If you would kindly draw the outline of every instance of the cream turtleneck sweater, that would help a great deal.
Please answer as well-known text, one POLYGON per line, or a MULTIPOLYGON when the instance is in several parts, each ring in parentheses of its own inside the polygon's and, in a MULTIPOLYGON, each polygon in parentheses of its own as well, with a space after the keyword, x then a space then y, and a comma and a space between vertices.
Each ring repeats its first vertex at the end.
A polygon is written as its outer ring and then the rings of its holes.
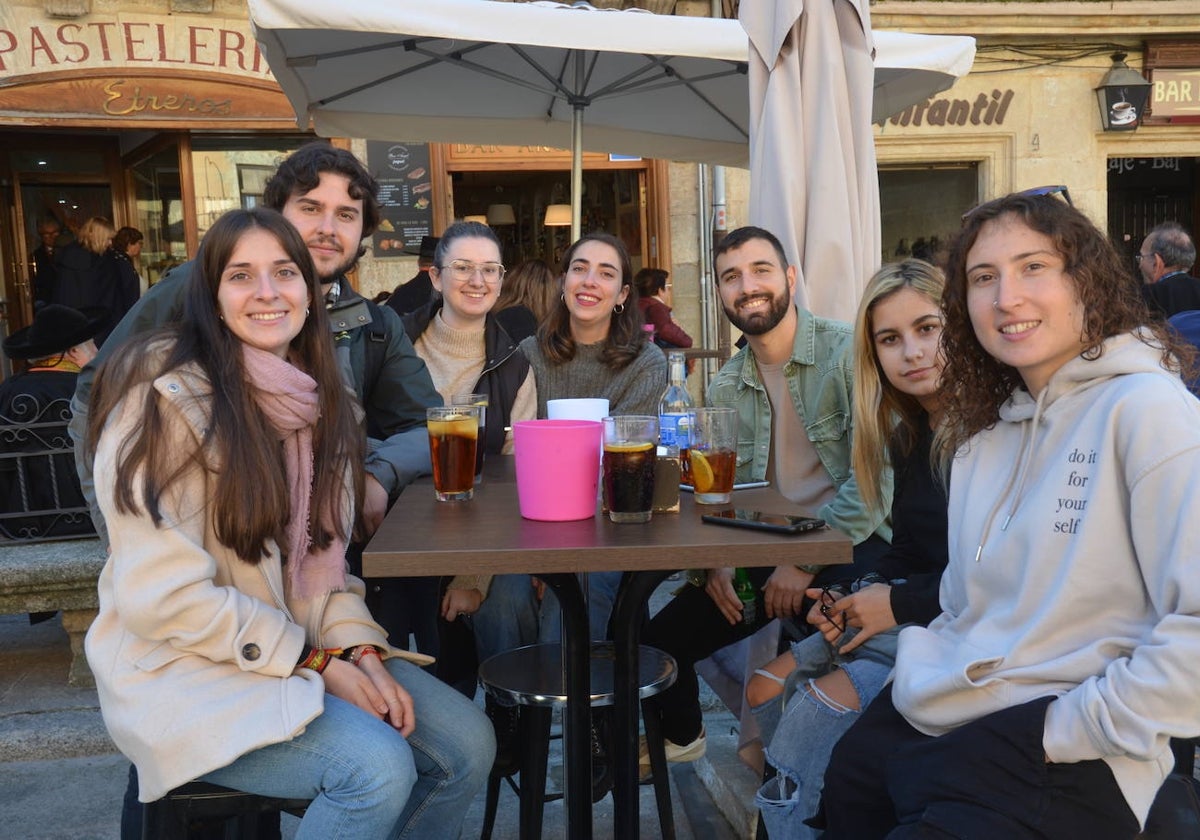
MULTIPOLYGON (((448 404, 456 394, 472 393, 486 364, 485 329, 482 321, 477 328, 457 329, 447 324, 440 309, 414 344, 415 351, 425 362, 437 391, 448 404)), ((537 399, 534 376, 531 368, 518 391, 510 413, 511 422, 537 418, 537 399)), ((465 575, 455 577, 450 584, 451 589, 477 589, 486 597, 491 577, 486 575, 465 575)), ((503 454, 512 454, 512 436, 510 430, 506 435, 503 454)))

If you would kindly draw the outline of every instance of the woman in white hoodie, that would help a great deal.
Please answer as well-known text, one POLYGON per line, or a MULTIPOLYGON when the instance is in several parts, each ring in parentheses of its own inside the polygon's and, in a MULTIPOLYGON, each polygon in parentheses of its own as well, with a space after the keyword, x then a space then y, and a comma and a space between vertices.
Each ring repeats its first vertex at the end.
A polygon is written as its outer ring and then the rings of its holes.
POLYGON ((1168 739, 1200 735, 1200 578, 1193 565, 1200 552, 1200 530, 1191 518, 1200 498, 1200 406, 1178 375, 1192 354, 1150 318, 1107 238, 1074 208, 1049 195, 1013 194, 969 213, 950 256, 945 297, 946 408, 934 453, 953 468, 949 510, 949 562, 939 590, 942 614, 927 627, 901 632, 894 680, 832 751, 822 808, 828 838, 951 837, 1131 838, 1137 834, 1173 761, 1168 739))

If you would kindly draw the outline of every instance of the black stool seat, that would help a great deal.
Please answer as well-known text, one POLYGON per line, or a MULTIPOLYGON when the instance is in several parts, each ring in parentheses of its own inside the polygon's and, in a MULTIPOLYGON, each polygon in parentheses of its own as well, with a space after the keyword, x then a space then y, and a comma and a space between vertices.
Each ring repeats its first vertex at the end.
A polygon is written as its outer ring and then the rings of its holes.
POLYGON ((195 781, 177 787, 161 799, 143 805, 142 840, 187 840, 194 822, 225 822, 224 837, 233 840, 258 840, 260 824, 260 815, 282 811, 302 816, 310 801, 303 799, 289 799, 261 796, 205 782, 195 781))
MULTIPOLYGON (((539 840, 541 833, 552 708, 564 706, 567 701, 562 646, 552 643, 525 646, 498 654, 479 664, 479 678, 486 692, 502 705, 515 706, 519 709, 520 755, 520 837, 524 840, 539 840)), ((647 714, 643 705, 647 742, 654 770, 654 785, 662 838, 673 840, 675 835, 664 746, 660 723, 654 714, 647 714)), ((642 702, 674 685, 679 670, 673 657, 656 648, 639 645, 638 693, 642 702)), ((615 646, 610 642, 592 642, 590 664, 591 707, 613 706, 615 646)), ((494 769, 488 784, 482 840, 490 839, 497 809, 502 773, 494 769)))
MULTIPOLYGON (((486 691, 503 705, 562 706, 567 702, 561 645, 555 643, 524 646, 492 656, 479 666, 479 675, 486 691)), ((677 677, 677 665, 671 656, 653 647, 639 645, 639 700, 653 696, 670 687, 677 677)), ((613 705, 613 679, 615 651, 612 642, 592 642, 590 679, 592 707, 613 705)))

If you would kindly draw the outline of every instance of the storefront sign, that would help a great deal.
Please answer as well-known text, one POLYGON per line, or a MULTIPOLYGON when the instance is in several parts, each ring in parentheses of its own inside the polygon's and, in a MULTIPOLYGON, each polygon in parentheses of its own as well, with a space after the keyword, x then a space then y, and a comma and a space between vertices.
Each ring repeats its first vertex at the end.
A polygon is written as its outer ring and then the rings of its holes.
POLYGON ((990 94, 980 93, 973 99, 942 97, 930 99, 912 106, 888 118, 886 124, 901 126, 918 126, 925 125, 941 127, 990 126, 1003 125, 1015 91, 993 89, 990 94))
POLYGON ((376 257, 412 256, 418 253, 422 237, 432 235, 433 220, 432 197, 432 177, 428 144, 368 140, 367 145, 368 167, 379 181, 379 199, 382 217, 379 229, 373 236, 373 252, 376 257))
POLYGON ((217 18, 209 15, 171 16, 116 14, 115 19, 93 15, 67 20, 43 17, 28 7, 12 8, 0 8, 0 71, 10 83, 21 76, 73 69, 113 70, 152 67, 210 71, 262 78, 270 76, 270 72, 245 19, 217 18))
POLYGON ((1150 113, 1155 118, 1180 117, 1200 117, 1200 69, 1156 69, 1151 72, 1152 86, 1150 100, 1150 113))
MULTIPOLYGON (((555 164, 569 170, 571 162, 571 151, 540 145, 509 146, 484 144, 449 144, 446 148, 446 164, 453 169, 457 164, 466 169, 482 163, 489 168, 499 165, 513 164, 517 166, 528 165, 535 162, 539 165, 555 164)), ((584 153, 583 158, 585 168, 617 168, 643 165, 640 158, 612 162, 608 154, 584 153), (615 166, 609 167, 610 162, 615 166)))
POLYGON ((0 6, 0 121, 19 121, 26 124, 110 125, 112 121, 135 122, 148 128, 174 127, 182 123, 203 128, 208 120, 239 121, 247 127, 293 128, 296 124, 293 110, 276 84, 245 20, 201 15, 160 16, 119 13, 114 16, 89 15, 71 19, 48 18, 29 7, 0 6))

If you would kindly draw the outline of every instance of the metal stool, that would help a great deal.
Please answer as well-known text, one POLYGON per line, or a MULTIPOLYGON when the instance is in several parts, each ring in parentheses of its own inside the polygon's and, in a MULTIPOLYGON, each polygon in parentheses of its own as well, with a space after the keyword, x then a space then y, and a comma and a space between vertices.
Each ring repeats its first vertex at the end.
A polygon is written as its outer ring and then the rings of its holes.
POLYGON ((286 799, 260 796, 205 782, 196 781, 185 784, 171 791, 161 799, 143 805, 142 840, 187 840, 192 821, 224 822, 224 837, 228 840, 257 840, 260 814, 283 811, 301 817, 310 802, 305 799, 286 799))
MULTIPOLYGON (((557 644, 539 644, 517 648, 491 657, 479 666, 479 678, 485 690, 501 704, 518 706, 521 748, 520 767, 520 839, 537 840, 541 835, 552 709, 566 704, 561 646, 557 644)), ((671 656, 653 647, 641 645, 639 649, 639 697, 643 702, 643 717, 654 775, 655 796, 663 839, 673 840, 675 834, 663 738, 657 715, 646 713, 645 700, 672 686, 677 676, 677 665, 671 656)), ((613 684, 614 645, 610 642, 592 642, 590 680, 592 707, 610 706, 614 703, 613 684)), ((494 825, 502 776, 493 773, 488 785, 482 840, 489 840, 494 825)))

